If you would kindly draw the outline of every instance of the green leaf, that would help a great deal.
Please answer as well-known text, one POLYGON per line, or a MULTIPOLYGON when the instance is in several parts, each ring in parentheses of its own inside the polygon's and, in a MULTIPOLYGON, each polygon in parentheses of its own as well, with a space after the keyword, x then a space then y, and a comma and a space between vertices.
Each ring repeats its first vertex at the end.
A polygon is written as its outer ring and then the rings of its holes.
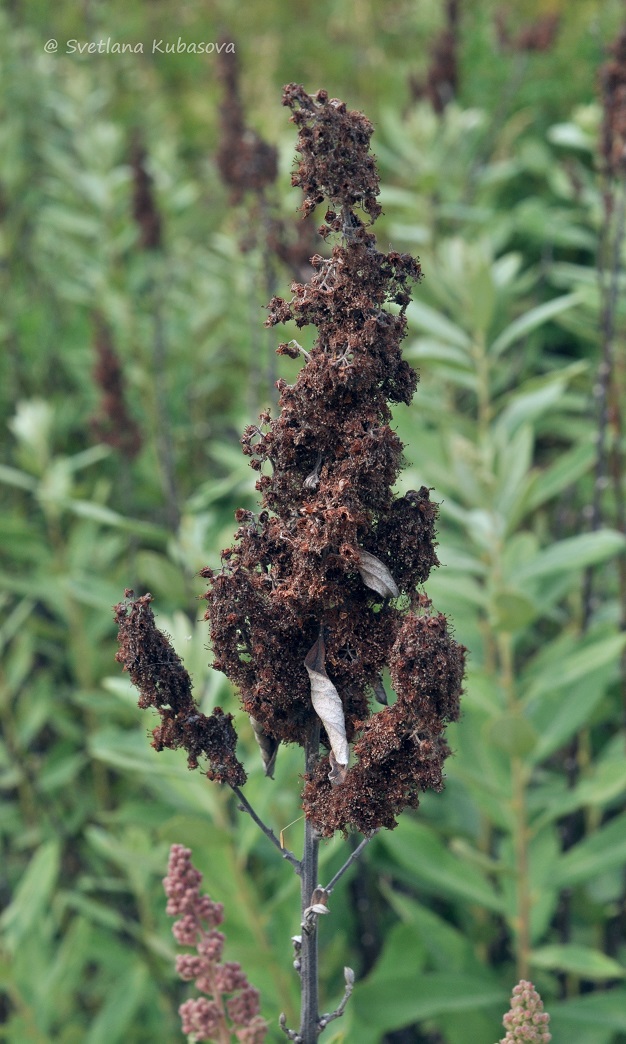
POLYGON ((36 929, 37 924, 49 907, 51 897, 57 881, 60 864, 60 842, 55 839, 43 843, 34 855, 16 889, 13 899, 0 918, 0 923, 4 929, 8 948, 14 950, 25 936, 36 929))
POLYGON ((416 880, 434 894, 445 895, 467 902, 475 903, 495 911, 501 911, 501 902, 489 881, 476 866, 470 865, 453 855, 433 830, 422 823, 404 816, 395 831, 381 835, 381 842, 390 854, 403 866, 410 869, 416 880))
POLYGON ((512 632, 525 628, 538 615, 539 607, 528 597, 516 591, 509 589, 497 591, 492 603, 492 625, 495 630, 503 632, 512 632))
POLYGON ((598 642, 551 664, 545 666, 545 673, 534 682, 526 697, 528 715, 539 734, 539 740, 532 754, 533 760, 539 762, 561 747, 584 725, 589 722, 603 696, 618 662, 620 652, 624 645, 624 636, 618 635, 603 642, 598 642))
POLYGON ((549 1007, 551 1018, 550 1029, 555 1033, 555 1040, 577 1041, 577 1027, 607 1027, 616 1032, 626 1033, 626 989, 620 988, 598 992, 570 999, 564 1002, 552 1002, 549 1007))
POLYGON ((556 866, 553 881, 554 885, 561 888, 583 883, 596 875, 626 862, 626 813, 622 813, 592 834, 586 837, 563 855, 556 866))
POLYGON ((446 363, 456 365, 466 370, 470 368, 472 364, 470 358, 465 351, 457 347, 433 338, 421 337, 406 347, 405 355, 413 362, 419 363, 425 361, 437 363, 446 363))
POLYGON ((615 634, 608 638, 590 642, 577 651, 556 658, 551 662, 543 661, 540 675, 532 683, 525 696, 530 709, 542 694, 562 689, 590 676, 603 667, 617 662, 626 642, 626 634, 615 634))
POLYGON ((130 1024, 137 1010, 144 1003, 144 993, 149 980, 148 971, 143 964, 135 963, 133 967, 130 963, 128 969, 121 969, 117 983, 110 988, 106 1001, 85 1037, 85 1044, 116 1044, 120 1041, 128 1041, 130 1024))
POLYGON ((558 315, 578 304, 581 299, 578 292, 574 292, 531 309, 515 320, 493 341, 489 349, 491 355, 499 356, 514 343, 558 315))
POLYGON ((595 532, 582 534, 560 541, 555 542, 526 563, 519 566, 509 578, 512 583, 520 585, 528 581, 562 572, 575 571, 607 560, 624 550, 626 546, 626 538, 619 532, 609 529, 603 529, 595 532))
POLYGON ((75 499, 68 499, 65 506, 79 517, 88 519, 104 525, 122 529, 150 539, 157 539, 165 541, 170 535, 162 527, 146 521, 128 518, 105 506, 91 501, 75 499))
POLYGON ((5 465, 0 465, 0 482, 32 492, 36 490, 38 484, 37 480, 27 473, 18 469, 5 465))
POLYGON ((487 977, 450 972, 436 972, 415 976, 404 972, 401 967, 402 961, 399 953, 398 971, 385 979, 370 977, 356 987, 353 1000, 359 1019, 377 1027, 383 1033, 412 1023, 434 1018, 448 1012, 469 1011, 493 1007, 506 1011, 507 999, 505 991, 487 977))
POLYGON ((554 944, 533 950, 531 954, 531 964, 537 968, 567 972, 591 980, 602 980, 614 978, 623 978, 626 974, 626 969, 615 960, 600 951, 584 946, 571 944, 567 945, 554 944))
POLYGON ((521 426, 531 424, 556 404, 563 395, 566 382, 553 380, 543 385, 515 395, 506 405, 499 417, 496 426, 497 435, 500 440, 504 437, 511 438, 521 426))
POLYGON ((487 741, 507 753, 511 757, 525 757, 535 748, 538 738, 538 734, 530 721, 518 713, 505 713, 493 719, 489 723, 486 730, 487 741))
POLYGON ((439 312, 419 301, 411 301, 407 309, 407 316, 409 323, 416 326, 437 339, 449 344, 454 345, 469 352, 471 348, 471 339, 465 331, 439 312))
POLYGON ((389 903, 406 924, 412 927, 422 945, 428 952, 431 961, 438 970, 471 970, 475 961, 475 953, 468 939, 459 931, 440 917, 430 909, 387 885, 382 880, 381 888, 389 903))
POLYGON ((534 475, 527 499, 529 510, 534 510, 548 501, 576 482, 589 470, 595 460, 596 454, 595 448, 591 442, 584 442, 568 452, 560 455, 556 461, 543 471, 534 475))

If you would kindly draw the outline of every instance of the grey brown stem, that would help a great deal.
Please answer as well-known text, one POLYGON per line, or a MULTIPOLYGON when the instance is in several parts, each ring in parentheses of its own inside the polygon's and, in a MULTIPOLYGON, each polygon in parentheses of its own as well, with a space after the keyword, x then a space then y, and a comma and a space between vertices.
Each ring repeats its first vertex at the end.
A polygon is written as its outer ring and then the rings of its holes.
MULTIPOLYGON (((304 851, 302 861, 301 890, 301 899, 302 921, 307 923, 302 933, 301 960, 301 1019, 299 1037, 302 1044, 316 1044, 319 1032, 318 1019, 318 960, 317 937, 317 918, 306 918, 306 912, 312 904, 312 896, 317 886, 319 838, 311 822, 306 817, 305 824, 304 851)), ((305 749, 305 770, 307 775, 313 773, 319 757, 319 723, 316 722, 308 734, 305 749)))

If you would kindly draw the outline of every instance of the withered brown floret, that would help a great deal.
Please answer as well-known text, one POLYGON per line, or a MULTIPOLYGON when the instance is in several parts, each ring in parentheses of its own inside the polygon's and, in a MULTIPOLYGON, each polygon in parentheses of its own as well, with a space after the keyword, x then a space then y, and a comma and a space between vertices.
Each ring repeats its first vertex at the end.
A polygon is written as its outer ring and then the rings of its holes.
POLYGON ((220 141, 216 158, 217 165, 221 178, 230 190, 232 203, 238 203, 248 190, 260 195, 277 177, 277 149, 267 143, 252 129, 246 126, 239 88, 239 71, 237 55, 225 45, 220 51, 217 68, 224 91, 224 96, 220 110, 220 141))
POLYGON ((626 169, 626 29, 623 29, 609 50, 610 58, 601 68, 599 75, 603 112, 601 149, 606 173, 611 176, 623 176, 626 169))

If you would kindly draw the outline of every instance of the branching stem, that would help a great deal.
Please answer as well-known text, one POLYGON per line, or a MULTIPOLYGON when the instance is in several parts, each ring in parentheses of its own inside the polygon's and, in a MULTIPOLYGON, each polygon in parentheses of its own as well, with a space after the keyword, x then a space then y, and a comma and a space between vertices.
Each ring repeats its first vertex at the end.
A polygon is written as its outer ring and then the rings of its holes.
POLYGON ((298 875, 302 875, 302 864, 292 852, 282 846, 279 839, 273 831, 263 822, 238 786, 231 785, 231 788, 238 799, 241 809, 249 814, 253 820, 265 835, 278 849, 281 853, 284 859, 289 861, 298 875))
POLYGON ((339 880, 354 862, 359 859, 363 851, 378 831, 377 829, 370 835, 364 838, 333 877, 324 890, 329 896, 339 880))

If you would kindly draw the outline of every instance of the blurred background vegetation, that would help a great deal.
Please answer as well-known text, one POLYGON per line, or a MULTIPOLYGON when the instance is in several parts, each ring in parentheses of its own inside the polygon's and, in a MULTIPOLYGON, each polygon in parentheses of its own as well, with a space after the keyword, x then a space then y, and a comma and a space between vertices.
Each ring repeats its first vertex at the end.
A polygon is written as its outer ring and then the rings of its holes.
MULTIPOLYGON (((292 377, 298 364, 273 353, 295 330, 265 331, 265 305, 273 293, 286 294, 322 240, 301 243, 297 193, 289 186, 295 136, 280 102, 280 86, 293 80, 340 97, 373 119, 385 214, 376 227, 380 245, 419 253, 425 275, 410 309, 406 355, 422 374, 415 402, 394 415, 408 461, 400 489, 431 485, 440 507, 439 568, 426 587, 470 651, 463 720, 452 728, 447 788, 373 843, 333 896, 321 933, 322 1005, 332 1011, 341 996, 344 963, 355 968, 358 984, 346 1015, 323 1039, 396 1044, 493 1044, 516 979, 532 976, 550 1012, 555 1044, 622 1044, 626 1039, 626 760, 624 756, 624 510, 620 479, 625 309, 620 303, 624 187, 601 172, 598 71, 625 15, 619 0, 526 0, 507 6, 486 0, 448 2, 349 0, 222 2, 56 3, 10 0, 0 13, 0 425, 1 867, 0 1040, 103 1044, 180 1040, 177 1007, 189 992, 173 975, 174 950, 161 887, 171 842, 188 844, 212 897, 226 904, 227 958, 240 961, 261 994, 274 1041, 278 1012, 297 1022, 297 978, 291 967, 290 937, 298 930, 298 881, 232 799, 173 753, 152 751, 134 693, 116 665, 112 608, 127 587, 154 593, 157 619, 183 657, 204 711, 218 704, 236 714, 253 806, 298 851, 300 751, 280 750, 275 782, 266 781, 250 729, 226 680, 211 670, 197 571, 232 541, 234 508, 255 504, 254 477, 237 445, 241 429, 274 400, 275 376, 292 377), (217 54, 152 53, 154 40, 175 45, 234 40, 246 123, 279 151, 278 181, 235 202, 217 167, 223 94, 217 54), (139 44, 144 53, 67 53, 70 40, 139 44)), ((322 848, 322 884, 330 878, 357 839, 335 839, 322 848)))

